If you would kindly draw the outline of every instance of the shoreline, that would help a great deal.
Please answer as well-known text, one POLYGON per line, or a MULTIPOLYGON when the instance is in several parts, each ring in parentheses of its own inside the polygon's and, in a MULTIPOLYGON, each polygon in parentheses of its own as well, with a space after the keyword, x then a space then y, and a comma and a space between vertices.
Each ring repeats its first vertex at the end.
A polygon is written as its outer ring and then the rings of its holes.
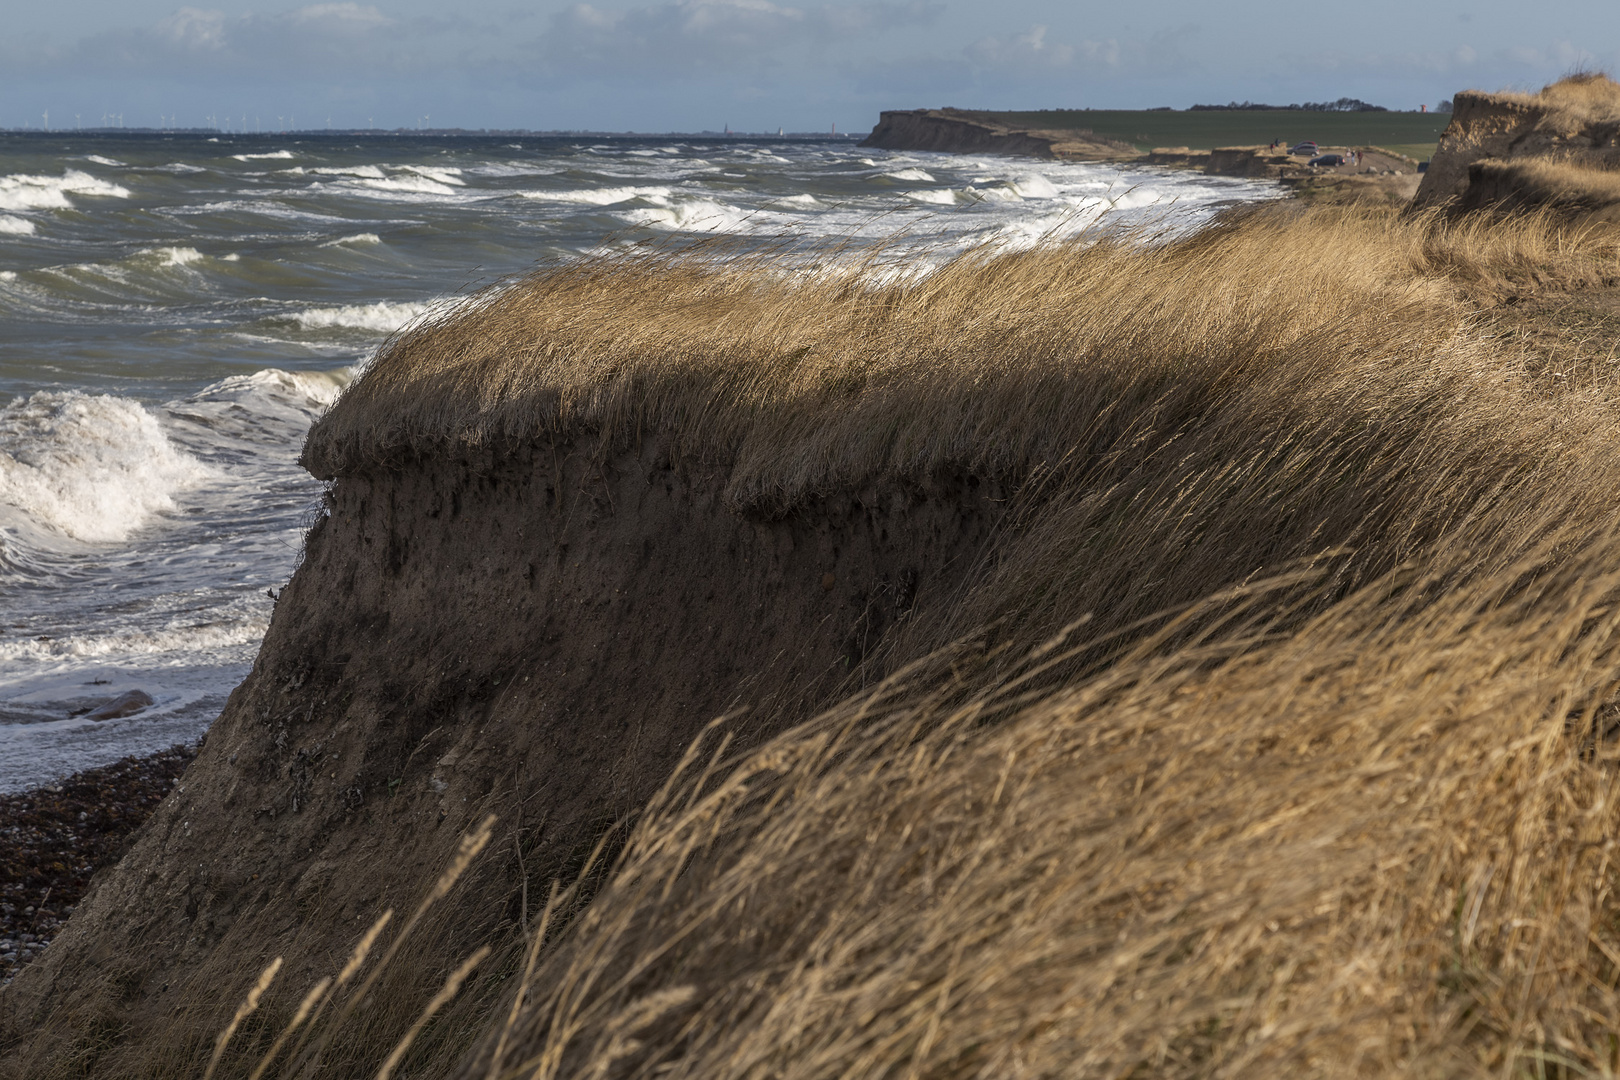
POLYGON ((94 875, 118 862, 128 850, 132 837, 177 783, 197 752, 196 747, 179 744, 149 755, 129 757, 17 793, 0 794, 0 867, 5 868, 0 888, 0 987, 7 983, 46 948, 93 885, 94 875))
POLYGON ((1085 130, 1062 131, 1002 124, 984 116, 953 109, 921 109, 906 111, 886 111, 860 146, 880 149, 1019 157, 1071 162, 1155 166, 1231 178, 1272 179, 1294 196, 1330 201, 1411 201, 1421 179, 1418 161, 1400 153, 1375 146, 1321 144, 1321 153, 1360 151, 1364 157, 1360 165, 1309 167, 1304 159, 1264 144, 1199 148, 1167 146, 1144 151, 1132 145, 1085 130))

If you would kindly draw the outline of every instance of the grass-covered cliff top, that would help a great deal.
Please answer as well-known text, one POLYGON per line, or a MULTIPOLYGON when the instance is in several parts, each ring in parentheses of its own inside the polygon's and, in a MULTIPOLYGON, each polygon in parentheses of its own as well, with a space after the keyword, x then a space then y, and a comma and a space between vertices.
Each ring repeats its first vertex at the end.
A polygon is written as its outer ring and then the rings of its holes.
POLYGON ((1595 281, 1614 271, 1610 234, 1537 220, 1509 224, 1282 205, 1241 212, 1182 239, 1143 244, 1140 237, 1089 238, 1020 252, 971 251, 925 274, 897 275, 834 259, 816 266, 766 255, 717 260, 706 253, 602 257, 558 265, 469 299, 457 313, 401 332, 310 434, 303 459, 317 475, 330 476, 407 456, 499 442, 603 432, 620 441, 660 432, 690 453, 734 463, 736 503, 782 507, 816 491, 950 468, 1009 474, 1100 451, 1151 416, 1194 415, 1257 391, 1317 394, 1340 379, 1381 378, 1393 370, 1483 378, 1495 386, 1508 376, 1476 362, 1485 344, 1468 332, 1476 305, 1548 278, 1595 281))
POLYGON ((1604 74, 1592 72, 1568 76, 1544 87, 1536 93, 1512 92, 1487 93, 1471 92, 1469 96, 1482 103, 1527 107, 1542 114, 1542 123, 1552 129, 1568 135, 1589 127, 1620 123, 1620 84, 1604 74))
POLYGON ((731 509, 776 517, 825 495, 971 473, 1058 502, 1085 494, 1085 543, 1110 552, 1107 574, 1029 554, 1023 581, 1005 583, 962 611, 958 628, 1008 615, 1056 626, 1075 597, 1092 596, 1109 625, 1121 625, 1268 566, 1342 547, 1349 582, 1383 571, 1531 484, 1538 516, 1597 511, 1587 494, 1620 446, 1585 436, 1611 429, 1612 366, 1584 358, 1549 376, 1547 361, 1482 331, 1480 311, 1551 288, 1600 285, 1620 278, 1620 233, 1535 217, 1504 221, 1281 205, 1239 212, 1186 238, 1153 244, 1125 236, 1010 253, 969 252, 924 275, 874 275, 857 267, 662 255, 594 259, 558 266, 469 301, 458 315, 401 333, 310 433, 303 460, 319 476, 337 476, 516 441, 598 439, 626 449, 652 435, 668 444, 673 459, 728 468, 731 509), (1048 573, 1080 575, 1056 593, 1048 573))
POLYGON ((1001 126, 1055 131, 1090 130, 1096 135, 1129 143, 1144 151, 1159 147, 1185 146, 1194 149, 1264 144, 1279 138, 1289 145, 1306 140, 1334 146, 1381 146, 1420 160, 1428 158, 1450 118, 1450 114, 1407 112, 1345 112, 1274 110, 1162 111, 1050 109, 1030 111, 963 110, 963 114, 1001 126))

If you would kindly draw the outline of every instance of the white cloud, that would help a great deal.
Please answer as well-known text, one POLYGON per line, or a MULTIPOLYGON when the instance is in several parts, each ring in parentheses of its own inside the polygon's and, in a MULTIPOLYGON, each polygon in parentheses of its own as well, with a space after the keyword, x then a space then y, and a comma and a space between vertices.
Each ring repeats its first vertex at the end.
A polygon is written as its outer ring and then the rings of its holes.
MULTIPOLYGON (((1035 25, 1025 34, 1006 40, 994 37, 987 37, 969 46, 965 51, 971 61, 982 67, 1003 67, 1030 66, 1056 68, 1068 66, 1075 58, 1076 50, 1073 46, 1062 43, 1051 43, 1046 40, 1047 28, 1043 25, 1035 25)), ((1117 63, 1118 44, 1111 41, 1108 45, 1117 63)))
POLYGON ((1143 40, 1113 38, 1067 42, 1052 39, 1045 25, 1035 24, 1024 33, 1008 38, 992 36, 981 39, 964 48, 963 55, 974 69, 986 77, 1011 78, 1047 78, 1064 73, 1082 76, 1186 71, 1198 66, 1185 52, 1182 44, 1196 37, 1201 29, 1195 24, 1160 30, 1143 40))
POLYGON ((432 34, 404 27, 375 6, 351 2, 317 3, 282 12, 234 14, 185 6, 149 26, 107 31, 86 37, 66 51, 40 61, 71 65, 76 63, 111 72, 171 75, 187 70, 275 75, 313 69, 351 69, 358 65, 405 67, 434 40, 432 34))

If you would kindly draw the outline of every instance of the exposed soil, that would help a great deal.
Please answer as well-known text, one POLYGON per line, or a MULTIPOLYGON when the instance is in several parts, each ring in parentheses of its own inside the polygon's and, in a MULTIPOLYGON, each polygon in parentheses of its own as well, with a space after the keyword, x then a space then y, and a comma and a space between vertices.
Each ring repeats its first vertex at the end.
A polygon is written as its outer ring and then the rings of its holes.
POLYGON ((146 757, 132 757, 21 793, 0 795, 0 984, 4 984, 48 945, 86 892, 95 873, 116 863, 126 852, 131 837, 175 785, 197 752, 191 747, 180 745, 146 757))

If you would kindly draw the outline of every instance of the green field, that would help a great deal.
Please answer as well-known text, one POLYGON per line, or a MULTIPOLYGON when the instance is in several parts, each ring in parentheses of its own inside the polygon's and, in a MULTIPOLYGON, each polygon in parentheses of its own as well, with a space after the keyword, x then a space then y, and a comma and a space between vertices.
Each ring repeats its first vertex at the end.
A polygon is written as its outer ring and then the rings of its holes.
POLYGON ((1281 139, 1290 144, 1309 139, 1325 145, 1380 146, 1421 160, 1428 158, 1449 120, 1450 114, 1397 112, 1357 113, 1279 110, 1199 111, 1044 110, 999 112, 971 111, 975 114, 1011 126, 1059 130, 1089 129, 1097 135, 1133 144, 1143 150, 1173 146, 1203 149, 1232 145, 1249 145, 1281 139))

